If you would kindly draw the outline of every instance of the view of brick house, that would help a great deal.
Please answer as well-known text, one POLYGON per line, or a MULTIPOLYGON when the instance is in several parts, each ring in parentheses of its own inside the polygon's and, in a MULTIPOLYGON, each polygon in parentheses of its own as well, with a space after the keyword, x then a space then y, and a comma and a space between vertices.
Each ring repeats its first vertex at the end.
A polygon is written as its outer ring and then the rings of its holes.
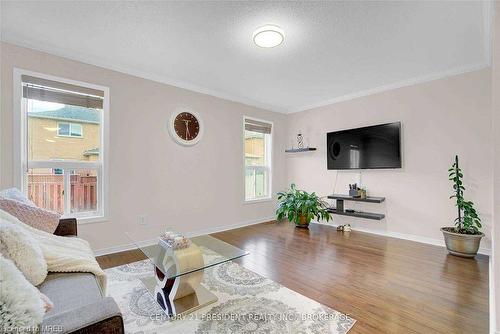
MULTIPOLYGON (((69 161, 95 161, 99 159, 100 132, 100 110, 68 105, 62 105, 56 109, 44 110, 38 107, 30 109, 28 113, 28 161, 56 161, 60 160, 69 161)), ((28 195, 35 204, 60 213, 64 213, 64 178, 62 169, 35 168, 28 173, 28 195)), ((80 170, 70 170, 70 187, 71 212, 88 211, 95 211, 97 200, 97 176, 94 170, 80 170)))
POLYGON ((99 111, 94 109, 65 105, 61 108, 55 110, 30 112, 28 115, 28 129, 29 137, 28 148, 29 160, 53 160, 57 159, 87 161, 94 161, 98 159, 99 151, 98 149, 100 140, 100 120, 99 111))

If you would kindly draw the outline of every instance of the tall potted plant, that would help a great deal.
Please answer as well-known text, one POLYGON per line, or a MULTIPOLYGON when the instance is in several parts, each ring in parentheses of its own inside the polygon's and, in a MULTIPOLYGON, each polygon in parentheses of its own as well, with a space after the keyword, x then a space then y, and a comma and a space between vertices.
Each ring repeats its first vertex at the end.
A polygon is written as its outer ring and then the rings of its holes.
POLYGON ((302 190, 298 190, 295 184, 291 184, 290 190, 278 193, 278 207, 276 211, 278 220, 281 220, 286 217, 290 222, 294 222, 297 227, 302 227, 307 228, 312 218, 316 218, 318 220, 322 219, 327 221, 331 218, 330 214, 327 210, 328 204, 314 193, 308 193, 302 190))
POLYGON ((458 217, 455 220, 455 227, 445 227, 441 228, 445 241, 447 249, 451 254, 463 257, 474 257, 477 253, 480 245, 481 239, 484 235, 480 230, 482 226, 481 221, 474 207, 474 202, 464 200, 464 194, 465 188, 463 184, 463 173, 459 166, 459 158, 455 155, 455 161, 449 170, 449 178, 453 183, 454 194, 449 198, 455 199, 458 217))

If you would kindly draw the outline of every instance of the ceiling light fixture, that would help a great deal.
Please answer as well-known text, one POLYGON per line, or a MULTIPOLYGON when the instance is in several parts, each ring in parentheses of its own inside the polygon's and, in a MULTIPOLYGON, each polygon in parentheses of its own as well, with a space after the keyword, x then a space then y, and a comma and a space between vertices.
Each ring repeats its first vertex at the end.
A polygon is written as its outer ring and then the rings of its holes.
POLYGON ((284 31, 280 27, 273 25, 265 25, 255 30, 253 34, 253 40, 256 45, 263 48, 270 48, 275 47, 279 45, 283 42, 284 38, 284 31))

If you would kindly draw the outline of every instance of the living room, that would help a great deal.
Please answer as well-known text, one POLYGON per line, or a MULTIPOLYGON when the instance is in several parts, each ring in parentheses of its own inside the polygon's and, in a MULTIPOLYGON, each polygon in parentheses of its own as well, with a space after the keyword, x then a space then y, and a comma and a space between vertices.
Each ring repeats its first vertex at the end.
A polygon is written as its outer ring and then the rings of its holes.
POLYGON ((1 279, 0 319, 4 332, 89 333, 499 333, 500 257, 498 220, 500 188, 500 104, 497 93, 500 82, 500 34, 499 5, 496 1, 374 2, 175 2, 1 1, 0 233, 1 279))

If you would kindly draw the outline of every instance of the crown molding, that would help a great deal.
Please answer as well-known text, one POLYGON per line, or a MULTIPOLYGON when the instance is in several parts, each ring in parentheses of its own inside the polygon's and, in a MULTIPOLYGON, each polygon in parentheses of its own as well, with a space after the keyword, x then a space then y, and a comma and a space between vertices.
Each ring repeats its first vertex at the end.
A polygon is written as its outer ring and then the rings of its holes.
MULTIPOLYGON (((5 36, 1 36, 1 41, 12 45, 26 48, 64 58, 107 69, 164 84, 241 104, 283 114, 288 114, 306 111, 317 108, 326 106, 396 89, 415 85, 427 82, 488 68, 490 65, 486 59, 482 63, 456 68, 441 72, 411 78, 398 82, 340 96, 316 103, 295 108, 289 108, 282 106, 277 106, 234 95, 229 93, 215 90, 197 85, 190 82, 174 79, 161 75, 132 68, 126 68, 92 56, 87 56, 59 48, 48 46, 39 47, 36 42, 25 40, 19 41, 15 38, 10 38, 5 36)), ((485 13, 487 12, 486 7, 491 13, 491 6, 485 6, 485 13)), ((485 52, 485 58, 490 58, 485 52)), ((485 1, 485 3, 490 3, 490 1, 485 1)))
POLYGON ((40 47, 38 43, 26 40, 19 41, 17 38, 11 38, 1 35, 1 42, 17 46, 76 61, 86 64, 99 67, 121 73, 161 83, 175 87, 234 102, 278 113, 286 113, 286 108, 275 106, 225 92, 211 89, 186 81, 180 80, 130 67, 124 67, 96 57, 82 54, 68 50, 51 46, 46 46, 40 47))
POLYGON ((394 83, 370 89, 341 96, 314 104, 308 105, 295 109, 288 110, 287 114, 307 111, 313 109, 330 105, 351 100, 358 98, 376 94, 392 90, 424 83, 436 80, 480 70, 490 67, 488 63, 481 63, 468 66, 457 68, 442 72, 415 77, 394 83))

